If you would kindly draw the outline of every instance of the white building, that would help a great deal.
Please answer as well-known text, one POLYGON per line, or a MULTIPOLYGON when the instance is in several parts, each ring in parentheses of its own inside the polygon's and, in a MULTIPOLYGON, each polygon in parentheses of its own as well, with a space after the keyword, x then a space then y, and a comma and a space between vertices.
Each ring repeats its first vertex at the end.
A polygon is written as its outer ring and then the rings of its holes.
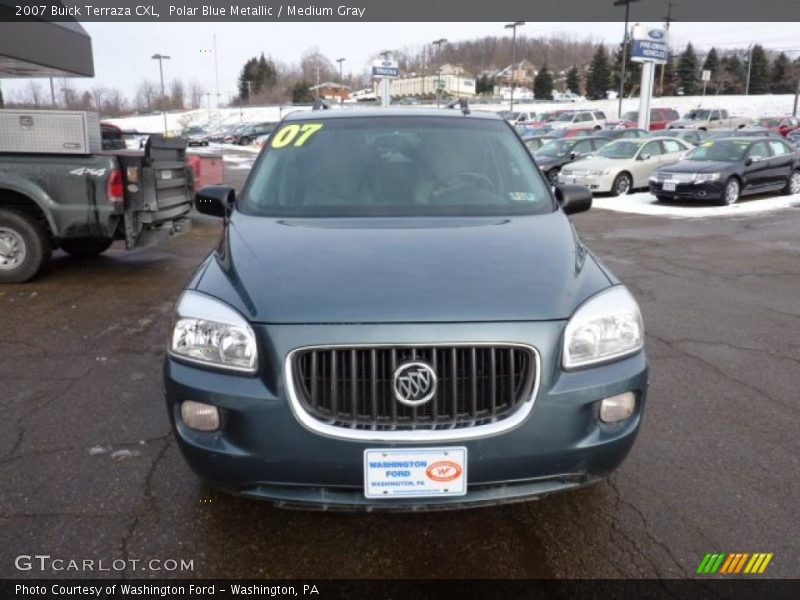
MULTIPOLYGON (((419 75, 415 74, 391 80, 390 93, 392 97, 403 97, 414 96, 418 97, 435 95, 438 87, 442 95, 460 98, 470 98, 476 95, 475 87, 476 83, 475 78, 466 72, 461 66, 446 64, 440 68, 438 72, 427 75, 419 75)), ((380 97, 379 80, 374 85, 376 94, 380 97)))

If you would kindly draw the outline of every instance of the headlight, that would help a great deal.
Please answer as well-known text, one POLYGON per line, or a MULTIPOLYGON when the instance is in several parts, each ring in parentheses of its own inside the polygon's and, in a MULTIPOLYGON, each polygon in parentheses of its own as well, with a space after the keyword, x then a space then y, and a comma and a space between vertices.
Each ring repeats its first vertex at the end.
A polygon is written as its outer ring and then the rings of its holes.
POLYGON ((209 296, 193 291, 185 291, 178 301, 169 350, 170 354, 177 358, 213 367, 241 372, 254 373, 257 369, 257 345, 254 331, 244 317, 230 306, 209 296))
POLYGON ((602 170, 600 169, 591 169, 587 171, 587 175, 592 176, 605 176, 609 174, 611 172, 607 169, 602 170))
POLYGON ((720 173, 696 173, 692 175, 692 181, 697 184, 702 183, 714 181, 718 181, 720 178, 720 173))
POLYGON ((644 339, 644 329, 638 305, 632 296, 624 286, 615 286, 594 296, 577 309, 567 325, 564 338, 563 355, 563 368, 570 369, 586 366, 619 358, 635 353, 643 347, 644 339))

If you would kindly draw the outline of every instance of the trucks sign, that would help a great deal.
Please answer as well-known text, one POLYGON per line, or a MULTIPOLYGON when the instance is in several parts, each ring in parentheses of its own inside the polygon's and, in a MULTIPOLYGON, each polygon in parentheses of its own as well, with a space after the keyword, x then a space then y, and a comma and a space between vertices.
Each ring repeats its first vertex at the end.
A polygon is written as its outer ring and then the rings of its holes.
POLYGON ((666 30, 661 28, 649 28, 638 24, 633 27, 632 33, 631 60, 635 62, 651 62, 657 64, 664 64, 668 61, 669 55, 668 35, 666 30))
POLYGON ((389 60, 380 60, 373 63, 372 72, 373 77, 378 78, 399 78, 399 67, 396 62, 389 60))

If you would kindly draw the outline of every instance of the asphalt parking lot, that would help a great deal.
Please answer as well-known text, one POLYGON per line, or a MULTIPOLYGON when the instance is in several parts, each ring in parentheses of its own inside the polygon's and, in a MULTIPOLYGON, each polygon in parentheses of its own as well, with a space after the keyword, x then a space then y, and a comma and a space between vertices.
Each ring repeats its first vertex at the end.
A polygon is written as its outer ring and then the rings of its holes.
MULTIPOLYGON (((360 514, 284 511, 265 503, 226 496, 203 487, 185 465, 172 438, 162 396, 161 367, 172 304, 182 286, 219 237, 220 224, 211 219, 197 218, 193 232, 152 249, 127 252, 115 248, 96 260, 81 262, 58 252, 46 274, 28 285, 0 287, 0 374, 0 577, 119 575, 103 573, 17 571, 13 559, 20 554, 46 554, 67 559, 193 559, 193 572, 124 571, 125 576, 270 577, 451 577, 691 577, 706 552, 774 552, 766 577, 796 577, 800 560, 800 367, 800 208, 789 209, 734 218, 685 220, 598 210, 575 217, 576 226, 593 251, 631 288, 643 308, 652 370, 648 414, 631 456, 609 481, 581 490, 522 504, 457 512, 406 514, 360 514)), ((247 170, 229 169, 230 182, 239 184, 247 170)))

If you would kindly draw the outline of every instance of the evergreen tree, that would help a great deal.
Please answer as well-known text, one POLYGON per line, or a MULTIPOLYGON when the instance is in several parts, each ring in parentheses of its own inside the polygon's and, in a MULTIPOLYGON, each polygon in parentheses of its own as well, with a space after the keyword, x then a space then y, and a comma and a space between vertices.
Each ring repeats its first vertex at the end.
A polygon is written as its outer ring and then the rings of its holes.
POLYGON ((683 88, 684 95, 694 95, 698 93, 698 58, 690 41, 683 53, 679 56, 676 70, 678 86, 683 88))
POLYGON ((773 62, 770 75, 770 88, 772 93, 779 94, 792 93, 794 90, 792 83, 791 69, 792 70, 790 61, 784 52, 781 52, 773 62))
POLYGON ((566 84, 567 89, 571 92, 577 94, 581 94, 581 87, 580 76, 577 68, 574 64, 567 73, 566 84))
POLYGON ((545 63, 535 76, 533 85, 534 97, 539 100, 553 100, 553 89, 554 85, 553 80, 553 74, 549 70, 547 64, 545 63))
POLYGON ((255 94, 254 84, 257 75, 258 65, 258 61, 254 58, 250 58, 245 64, 239 76, 238 83, 239 96, 242 101, 248 101, 250 98, 250 92, 252 89, 255 94))
POLYGON ((608 91, 610 82, 610 69, 607 55, 604 46, 600 45, 592 59, 586 81, 586 94, 588 99, 596 100, 601 99, 606 99, 606 92, 608 91))
POLYGON ((725 94, 742 94, 744 91, 746 76, 746 69, 740 58, 736 54, 723 56, 720 62, 720 72, 717 78, 720 93, 725 94))
MULTIPOLYGON (((637 89, 640 84, 641 78, 641 63, 631 61, 631 43, 627 44, 626 54, 625 83, 624 96, 629 96, 637 89)), ((620 78, 622 67, 623 44, 621 43, 614 56, 614 62, 611 71, 611 85, 614 90, 618 91, 620 87, 620 78)))
POLYGON ((256 72, 256 77, 257 87, 254 93, 258 93, 272 88, 276 84, 277 78, 277 70, 271 58, 266 59, 263 53, 262 53, 258 61, 256 72))
POLYGON ((299 103, 313 102, 313 97, 310 91, 310 85, 306 80, 297 81, 291 90, 292 102, 296 104, 299 103))
POLYGON ((660 66, 661 70, 658 75, 659 77, 658 83, 661 96, 672 96, 676 95, 676 84, 675 63, 674 58, 671 53, 670 53, 665 64, 660 66))
POLYGON ((717 51, 713 46, 709 51, 706 57, 702 67, 703 70, 707 70, 711 72, 711 80, 715 81, 720 67, 720 63, 717 51))
POLYGON ((750 55, 750 81, 749 94, 766 94, 770 92, 769 67, 769 62, 765 52, 761 45, 757 44, 753 46, 750 55))

